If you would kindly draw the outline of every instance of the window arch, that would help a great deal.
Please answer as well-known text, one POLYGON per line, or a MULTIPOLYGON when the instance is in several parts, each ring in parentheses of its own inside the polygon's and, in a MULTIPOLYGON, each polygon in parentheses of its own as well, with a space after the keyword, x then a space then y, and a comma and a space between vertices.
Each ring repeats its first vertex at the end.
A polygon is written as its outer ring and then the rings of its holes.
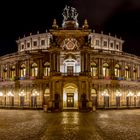
POLYGON ((130 70, 128 66, 125 66, 125 78, 130 78, 130 70))
POLYGON ((92 62, 94 63, 91 63, 91 76, 97 76, 97 67, 96 63, 92 62))
POLYGON ((133 69, 133 79, 136 80, 137 78, 137 70, 135 66, 133 69))
POLYGON ((33 63, 31 69, 31 76, 36 77, 38 74, 38 65, 35 63, 33 63))
POLYGON ((26 77, 26 65, 24 64, 22 64, 20 68, 20 77, 26 77))
POLYGON ((8 75, 7 66, 3 68, 3 78, 5 81, 8 77, 8 75))
POLYGON ((106 63, 104 63, 103 66, 103 77, 108 77, 109 75, 109 65, 106 63))
POLYGON ((115 66, 115 77, 120 77, 120 66, 121 65, 117 64, 115 66))
POLYGON ((50 76, 50 63, 46 62, 45 64, 44 62, 44 76, 50 76))
POLYGON ((10 78, 12 78, 12 79, 16 76, 15 65, 13 65, 12 67, 11 65, 10 74, 10 78))

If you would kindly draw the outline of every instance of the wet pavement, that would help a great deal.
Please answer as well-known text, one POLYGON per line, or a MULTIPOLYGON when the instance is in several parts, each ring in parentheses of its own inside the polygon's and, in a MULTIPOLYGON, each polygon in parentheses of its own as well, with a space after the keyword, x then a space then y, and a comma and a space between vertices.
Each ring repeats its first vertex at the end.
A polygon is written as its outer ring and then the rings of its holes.
POLYGON ((36 110, 32 111, 28 110, 8 110, 0 109, 0 140, 140 140, 140 110, 117 110, 99 111, 87 113, 73 112, 50 113, 46 113, 42 111, 38 111, 36 110))

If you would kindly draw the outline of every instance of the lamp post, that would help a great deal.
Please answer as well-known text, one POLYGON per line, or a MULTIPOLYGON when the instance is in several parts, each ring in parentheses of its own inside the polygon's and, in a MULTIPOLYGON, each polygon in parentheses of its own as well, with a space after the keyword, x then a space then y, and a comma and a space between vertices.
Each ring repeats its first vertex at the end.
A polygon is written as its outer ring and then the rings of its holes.
POLYGON ((9 102, 10 106, 13 106, 14 104, 14 95, 10 90, 7 94, 8 97, 9 95, 9 102))
POLYGON ((24 99, 25 93, 23 89, 19 94, 20 100, 20 106, 24 106, 24 99))
POLYGON ((122 95, 118 90, 116 93, 116 106, 119 107, 120 105, 120 98, 122 95))
POLYGON ((128 101, 128 107, 130 105, 131 107, 131 97, 135 95, 131 92, 129 92, 127 96, 128 98, 129 100, 130 98, 130 102, 128 99, 129 103, 128 101))
POLYGON ((101 94, 104 98, 104 105, 105 109, 107 107, 109 107, 109 94, 105 91, 101 94))

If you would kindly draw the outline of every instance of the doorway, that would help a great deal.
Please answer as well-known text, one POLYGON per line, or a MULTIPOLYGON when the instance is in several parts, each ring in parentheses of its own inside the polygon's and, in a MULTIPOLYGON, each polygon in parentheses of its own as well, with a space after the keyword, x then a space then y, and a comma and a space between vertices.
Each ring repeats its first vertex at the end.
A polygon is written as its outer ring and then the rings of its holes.
POLYGON ((74 93, 67 93, 67 107, 74 107, 74 93))

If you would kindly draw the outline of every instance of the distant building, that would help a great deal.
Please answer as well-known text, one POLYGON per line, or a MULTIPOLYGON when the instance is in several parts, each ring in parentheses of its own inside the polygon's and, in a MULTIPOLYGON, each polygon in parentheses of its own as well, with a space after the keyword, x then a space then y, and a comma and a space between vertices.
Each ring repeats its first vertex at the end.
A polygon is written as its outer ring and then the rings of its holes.
POLYGON ((68 109, 91 109, 93 106, 97 108, 138 107, 140 107, 140 58, 137 56, 125 53, 122 50, 123 40, 111 36, 93 32, 88 27, 88 23, 86 19, 81 29, 79 26, 77 18, 78 14, 75 8, 66 6, 63 12, 63 20, 62 27, 58 27, 55 19, 51 28, 48 32, 40 34, 32 35, 17 40, 18 52, 6 55, 0 57, 0 106, 5 107, 10 107, 43 108, 44 104, 50 109, 55 109, 59 110, 68 109))

